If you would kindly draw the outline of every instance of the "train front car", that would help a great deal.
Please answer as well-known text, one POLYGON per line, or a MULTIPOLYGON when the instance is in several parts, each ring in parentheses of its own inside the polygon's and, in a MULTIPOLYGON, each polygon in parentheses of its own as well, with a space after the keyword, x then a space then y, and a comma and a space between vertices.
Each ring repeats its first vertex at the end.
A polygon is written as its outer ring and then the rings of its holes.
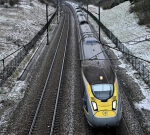
POLYGON ((87 39, 83 41, 82 47, 82 58, 83 60, 81 64, 82 66, 82 75, 84 87, 84 103, 83 107, 85 112, 85 115, 87 119, 89 124, 94 127, 99 127, 108 126, 112 127, 113 126, 118 126, 121 119, 121 115, 122 115, 120 94, 118 84, 117 78, 111 67, 110 62, 102 47, 96 40, 92 40, 88 37, 87 39), (87 40, 90 39, 89 41, 87 40))

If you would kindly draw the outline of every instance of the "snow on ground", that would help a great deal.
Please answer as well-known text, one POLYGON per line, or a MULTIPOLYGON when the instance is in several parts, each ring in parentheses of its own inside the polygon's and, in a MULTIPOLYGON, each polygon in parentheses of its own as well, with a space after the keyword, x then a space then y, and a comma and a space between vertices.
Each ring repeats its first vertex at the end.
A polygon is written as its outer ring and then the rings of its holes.
MULTIPOLYGON (((19 5, 12 8, 5 8, 1 6, 0 9, 0 59, 4 58, 5 57, 9 54, 13 52, 17 49, 23 45, 27 44, 35 35, 44 25, 46 22, 46 18, 45 13, 46 15, 45 7, 46 6, 37 1, 39 0, 32 0, 31 4, 30 5, 26 3, 25 5, 19 5)), ((49 6, 49 14, 53 13, 55 9, 53 7, 49 6)))
POLYGON ((1 133, 0 131, 1 135, 5 135, 5 133, 6 129, 3 127, 7 125, 7 121, 9 120, 9 117, 12 112, 12 110, 16 107, 11 108, 13 107, 6 109, 6 110, 3 114, 0 119, 0 129, 1 133))
MULTIPOLYGON (((148 39, 150 39, 150 30, 145 26, 138 25, 138 20, 137 16, 133 13, 130 13, 129 11, 130 7, 130 3, 131 2, 127 1, 111 9, 106 10, 102 10, 101 8, 101 20, 102 22, 107 28, 113 32, 116 37, 118 37, 119 40, 124 43, 124 44, 134 55, 150 61, 150 43, 148 39), (132 42, 129 42, 130 41, 132 42)), ((94 15, 98 17, 98 9, 96 6, 90 5, 89 4, 89 9, 94 15)), ((149 68, 150 70, 150 66, 148 63, 149 68)))
POLYGON ((127 72, 126 73, 133 78, 134 82, 135 82, 139 85, 140 89, 142 92, 142 93, 145 97, 146 98, 141 101, 138 102, 140 103, 135 103, 135 107, 141 109, 139 110, 143 109, 150 110, 150 90, 149 88, 139 76, 137 73, 137 71, 133 69, 131 65, 129 64, 125 64, 124 60, 121 60, 120 58, 122 57, 122 53, 121 53, 117 51, 113 50, 118 57, 120 59, 121 65, 120 63, 119 67, 126 69, 127 72))
POLYGON ((7 87, 3 87, 3 88, 0 92, 1 92, 0 99, 0 101, 5 100, 7 97, 8 100, 17 101, 18 101, 20 98, 21 100, 24 95, 24 91, 23 93, 22 89, 25 89, 27 85, 26 85, 25 81, 17 81, 12 89, 11 89, 7 87), (4 92, 6 93, 3 93, 4 92))
POLYGON ((11 85, 13 86, 6 85, 8 86, 2 87, 0 87, 0 111, 1 109, 0 114, 0 133, 5 132, 6 126, 7 128, 7 123, 9 120, 13 112, 17 106, 18 103, 24 96, 25 89, 27 88, 27 85, 25 81, 17 81, 16 79, 12 79, 14 80, 11 80, 11 85))
POLYGON ((16 81, 15 79, 13 81, 14 85, 13 87, 7 86, 8 87, 4 86, 6 87, 0 87, 0 110, 1 108, 0 115, 1 115, 0 120, 0 128, 1 126, 0 130, 1 132, 5 130, 5 128, 3 128, 7 126, 7 122, 9 119, 13 111, 16 107, 18 102, 19 101, 23 98, 25 90, 24 92, 25 88, 26 90, 27 85, 25 81, 16 81), (14 104, 14 106, 11 105, 14 104))

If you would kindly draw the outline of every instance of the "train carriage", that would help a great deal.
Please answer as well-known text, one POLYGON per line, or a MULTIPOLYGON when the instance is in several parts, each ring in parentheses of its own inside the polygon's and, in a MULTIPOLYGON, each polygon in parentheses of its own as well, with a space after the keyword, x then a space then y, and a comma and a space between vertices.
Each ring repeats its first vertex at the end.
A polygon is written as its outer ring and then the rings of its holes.
MULTIPOLYGON (((81 71, 84 89, 83 106, 84 111, 88 122, 91 126, 95 127, 114 126, 118 126, 120 122, 122 116, 122 112, 121 99, 119 87, 117 77, 111 66, 111 64, 107 55, 101 44, 97 39, 97 38, 92 29, 91 26, 88 21, 84 15, 76 5, 75 13, 76 11, 77 16, 81 40, 80 38, 80 47, 81 71)), ((70 5, 72 5, 71 2, 70 5)))

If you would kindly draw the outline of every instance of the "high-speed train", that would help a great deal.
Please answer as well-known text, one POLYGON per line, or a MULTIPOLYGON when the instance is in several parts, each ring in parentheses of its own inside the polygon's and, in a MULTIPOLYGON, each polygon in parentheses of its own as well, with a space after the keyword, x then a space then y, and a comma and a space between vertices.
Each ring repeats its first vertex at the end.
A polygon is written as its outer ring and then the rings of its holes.
POLYGON ((81 71, 83 83, 84 91, 83 103, 83 107, 85 114, 86 117, 89 124, 94 127, 102 127, 106 126, 110 127, 114 126, 118 126, 120 122, 122 116, 122 112, 121 99, 119 88, 117 77, 115 73, 112 68, 111 64, 107 55, 106 54, 104 49, 100 43, 97 39, 97 37, 94 33, 89 23, 83 13, 75 3, 74 6, 71 2, 70 5, 73 5, 73 8, 77 16, 80 34, 80 42, 81 40, 80 47, 81 71))

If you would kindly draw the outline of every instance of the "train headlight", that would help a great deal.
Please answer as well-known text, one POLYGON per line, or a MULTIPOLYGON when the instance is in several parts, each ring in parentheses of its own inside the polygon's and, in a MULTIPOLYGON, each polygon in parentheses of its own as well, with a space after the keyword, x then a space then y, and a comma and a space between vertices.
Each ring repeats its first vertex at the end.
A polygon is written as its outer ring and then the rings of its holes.
POLYGON ((117 106, 117 101, 116 100, 112 102, 112 109, 115 110, 116 110, 117 106))
POLYGON ((93 109, 94 111, 98 111, 97 105, 96 102, 92 101, 91 104, 92 102, 93 109))

